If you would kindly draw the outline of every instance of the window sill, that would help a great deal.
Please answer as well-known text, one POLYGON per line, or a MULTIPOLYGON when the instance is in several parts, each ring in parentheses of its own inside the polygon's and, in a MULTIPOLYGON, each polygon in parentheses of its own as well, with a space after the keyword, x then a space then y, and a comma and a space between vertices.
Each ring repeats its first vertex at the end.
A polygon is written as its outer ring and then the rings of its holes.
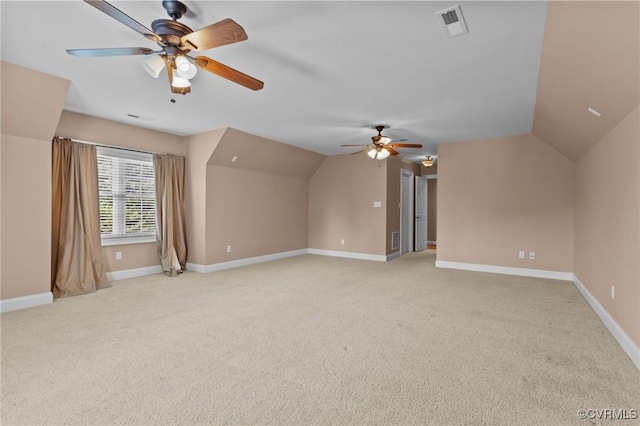
POLYGON ((137 244, 152 243, 156 242, 155 236, 145 236, 143 237, 114 238, 104 239, 101 240, 101 244, 103 247, 110 246, 137 244))

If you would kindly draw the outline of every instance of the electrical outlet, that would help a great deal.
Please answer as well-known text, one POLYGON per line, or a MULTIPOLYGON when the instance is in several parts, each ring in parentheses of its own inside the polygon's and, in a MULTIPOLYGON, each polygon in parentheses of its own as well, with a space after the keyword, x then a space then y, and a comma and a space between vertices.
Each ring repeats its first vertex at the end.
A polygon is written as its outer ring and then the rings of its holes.
POLYGON ((227 249, 226 247, 227 253, 231 253, 232 249, 231 245, 227 245, 227 249))
POLYGON ((615 286, 612 285, 611 288, 611 299, 614 300, 615 300, 615 286))
POLYGON ((535 260, 536 256, 535 252, 530 252, 529 255, 529 259, 531 260, 535 260))
POLYGON ((116 260, 122 260, 122 253, 123 252, 120 251, 116 252, 116 260))
POLYGON ((340 242, 342 246, 343 245, 345 244, 345 240, 343 239, 342 238, 340 242))
POLYGON ((519 251, 519 257, 520 259, 524 259, 525 257, 525 251, 519 251))

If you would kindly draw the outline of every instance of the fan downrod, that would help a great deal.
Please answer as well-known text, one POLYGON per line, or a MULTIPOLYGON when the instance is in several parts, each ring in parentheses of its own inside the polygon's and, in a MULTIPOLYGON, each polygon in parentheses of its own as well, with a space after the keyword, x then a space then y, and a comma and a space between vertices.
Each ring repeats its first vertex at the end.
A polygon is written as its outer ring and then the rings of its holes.
POLYGON ((162 0, 162 4, 168 14, 174 21, 181 18, 187 11, 187 7, 181 2, 176 0, 162 0))

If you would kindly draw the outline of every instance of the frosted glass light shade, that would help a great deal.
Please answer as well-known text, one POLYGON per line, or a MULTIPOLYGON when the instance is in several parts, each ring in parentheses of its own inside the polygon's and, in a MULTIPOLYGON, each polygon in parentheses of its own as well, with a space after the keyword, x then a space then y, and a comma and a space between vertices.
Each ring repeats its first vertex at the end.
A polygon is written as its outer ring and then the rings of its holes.
POLYGON ((175 58, 176 68, 176 74, 181 78, 185 79, 189 79, 193 78, 197 74, 197 70, 196 66, 189 61, 186 57, 180 55, 175 58))
POLYGON ((370 158, 375 159, 381 160, 387 158, 390 154, 390 153, 387 149, 381 148, 371 148, 367 153, 367 154, 370 158))
POLYGON ((178 76, 176 71, 174 69, 173 71, 173 76, 171 85, 177 88, 181 88, 190 87, 190 83, 188 79, 182 78, 178 76))
POLYGON ((385 158, 389 157, 390 153, 387 149, 381 148, 378 153, 378 157, 377 158, 381 160, 381 159, 385 159, 385 158))
POLYGON ((150 75, 155 78, 158 78, 160 72, 164 69, 165 65, 165 61, 161 56, 156 54, 148 55, 141 58, 141 63, 144 70, 150 75))

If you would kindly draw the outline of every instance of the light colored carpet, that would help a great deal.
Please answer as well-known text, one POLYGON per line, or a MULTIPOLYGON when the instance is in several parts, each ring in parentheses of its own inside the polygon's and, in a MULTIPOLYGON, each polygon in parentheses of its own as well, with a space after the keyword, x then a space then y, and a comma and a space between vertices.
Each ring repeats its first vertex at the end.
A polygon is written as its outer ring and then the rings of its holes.
POLYGON ((115 282, 113 287, 88 295, 59 300, 50 305, 2 314, 1 424, 457 424, 592 424, 577 417, 578 409, 639 409, 640 374, 570 282, 438 269, 434 268, 435 252, 426 250, 385 263, 307 255, 211 274, 186 273, 174 278, 157 275, 115 282))

